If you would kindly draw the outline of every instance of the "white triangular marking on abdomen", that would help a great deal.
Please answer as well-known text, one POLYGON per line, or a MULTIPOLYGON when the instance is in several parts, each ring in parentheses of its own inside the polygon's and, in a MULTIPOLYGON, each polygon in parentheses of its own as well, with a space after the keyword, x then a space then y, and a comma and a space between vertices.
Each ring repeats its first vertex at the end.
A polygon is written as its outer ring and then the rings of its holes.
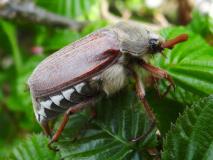
POLYGON ((78 93, 82 93, 81 92, 82 87, 86 84, 83 82, 81 83, 80 83, 75 86, 74 87, 78 93))
POLYGON ((42 115, 42 116, 46 117, 46 113, 44 112, 44 108, 42 106, 39 111, 38 109, 38 114, 42 115))
POLYGON ((47 101, 42 101, 40 102, 41 106, 43 106, 45 108, 50 109, 51 107, 52 101, 50 100, 45 100, 47 101))
POLYGON ((63 96, 59 94, 60 95, 50 96, 50 98, 56 105, 60 107, 60 102, 63 98, 63 96))
POLYGON ((45 122, 46 118, 45 117, 39 114, 40 117, 39 122, 42 123, 43 119, 45 122))
POLYGON ((65 90, 61 92, 63 96, 64 96, 66 100, 70 101, 70 97, 71 95, 75 90, 72 88, 65 90))

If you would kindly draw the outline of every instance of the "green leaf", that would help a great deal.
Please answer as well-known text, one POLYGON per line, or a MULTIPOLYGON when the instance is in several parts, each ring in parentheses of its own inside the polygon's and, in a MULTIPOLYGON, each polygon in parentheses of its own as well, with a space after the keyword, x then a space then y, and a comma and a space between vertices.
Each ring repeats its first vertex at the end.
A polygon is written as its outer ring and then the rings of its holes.
POLYGON ((155 132, 155 128, 143 141, 133 142, 130 140, 134 138, 144 134, 146 132, 150 125, 148 118, 144 112, 142 108, 141 103, 138 101, 134 92, 129 89, 126 89, 121 92, 109 98, 105 98, 98 103, 96 109, 97 115, 95 119, 90 120, 92 122, 85 123, 81 123, 77 122, 77 119, 82 120, 82 116, 85 116, 84 122, 89 120, 90 118, 89 114, 79 114, 70 119, 69 123, 64 132, 57 145, 60 150, 61 157, 66 160, 70 159, 74 160, 77 159, 116 160, 130 159, 134 156, 143 157, 147 157, 147 149, 150 148, 156 147, 157 143, 155 132), (77 139, 73 139, 73 136, 77 133, 77 139))
POLYGON ((193 17, 191 22, 190 23, 187 27, 193 31, 194 32, 203 36, 205 36, 209 34, 213 34, 213 22, 212 24, 213 18, 209 15, 211 14, 207 15, 209 14, 200 13, 199 11, 195 10, 193 13, 193 17))
POLYGON ((47 38, 51 37, 52 38, 47 41, 46 41, 41 45, 45 46, 45 50, 51 50, 49 51, 56 50, 57 50, 69 44, 74 41, 75 41, 80 38, 80 36, 78 32, 76 32, 69 30, 66 29, 62 30, 63 29, 59 30, 60 29, 56 30, 55 30, 53 34, 52 35, 52 36, 47 37, 47 38))
POLYGON ((182 33, 189 33, 189 38, 187 41, 177 45, 171 50, 165 50, 165 55, 166 53, 167 58, 160 56, 156 56, 153 63, 158 66, 167 70, 170 75, 172 76, 175 81, 175 84, 186 90, 198 95, 203 96, 213 93, 213 87, 212 83, 213 75, 213 48, 208 45, 200 36, 196 35, 189 31, 181 27, 173 27, 162 31, 162 34, 168 39, 176 36, 182 33))
POLYGON ((11 156, 10 154, 10 159, 19 160, 54 160, 58 160, 59 159, 59 155, 52 151, 47 147, 48 139, 44 136, 40 134, 36 135, 33 135, 25 140, 20 142, 12 151, 11 156))
POLYGON ((68 29, 54 28, 49 28, 42 26, 36 26, 34 27, 36 34, 34 41, 34 45, 36 46, 40 46, 44 49, 43 53, 48 53, 48 54, 52 53, 57 50, 58 50, 71 43, 79 39, 80 38, 80 34, 79 32, 68 29))
POLYGON ((157 119, 157 126, 160 131, 162 137, 165 137, 166 134, 170 128, 171 124, 175 122, 179 115, 180 114, 184 111, 185 107, 182 103, 180 103, 173 99, 167 98, 168 97, 163 98, 159 97, 156 93, 156 90, 155 93, 152 89, 151 91, 148 90, 147 94, 146 92, 147 99, 153 109, 157 119))
MULTIPOLYGON (((196 101, 203 97, 206 97, 204 96, 198 95, 194 93, 179 86, 176 86, 175 89, 175 91, 171 90, 170 91, 167 95, 166 97, 182 104, 182 105, 189 106, 191 105, 196 101)), ((166 81, 161 81, 159 87, 159 89, 161 93, 165 92, 166 88, 168 87, 168 83, 164 82, 166 81)))
POLYGON ((212 146, 213 148, 213 125, 211 122, 213 118, 213 94, 210 97, 204 98, 197 102, 190 108, 187 109, 182 116, 179 117, 175 125, 173 125, 168 133, 164 142, 163 150, 163 159, 168 160, 172 159, 179 160, 190 160, 213 159, 212 146))
POLYGON ((28 60, 24 65, 19 75, 14 78, 14 76, 11 72, 10 79, 7 80, 12 82, 10 82, 10 87, 11 91, 10 96, 4 96, 3 102, 11 112, 15 112, 15 113, 11 119, 16 119, 14 120, 20 122, 16 124, 16 127, 27 130, 40 130, 40 128, 35 119, 32 107, 32 102, 29 90, 27 84, 27 80, 32 71, 35 67, 44 57, 44 56, 39 55, 29 58, 28 60))

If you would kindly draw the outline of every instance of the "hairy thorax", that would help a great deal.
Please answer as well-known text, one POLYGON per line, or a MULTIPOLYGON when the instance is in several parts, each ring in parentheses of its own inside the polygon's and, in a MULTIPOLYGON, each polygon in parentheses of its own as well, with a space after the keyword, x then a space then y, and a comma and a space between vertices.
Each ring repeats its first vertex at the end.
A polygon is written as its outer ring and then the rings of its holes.
POLYGON ((100 75, 100 78, 102 82, 102 90, 108 95, 112 94, 118 91, 125 85, 126 79, 126 70, 122 64, 115 64, 109 68, 100 75))

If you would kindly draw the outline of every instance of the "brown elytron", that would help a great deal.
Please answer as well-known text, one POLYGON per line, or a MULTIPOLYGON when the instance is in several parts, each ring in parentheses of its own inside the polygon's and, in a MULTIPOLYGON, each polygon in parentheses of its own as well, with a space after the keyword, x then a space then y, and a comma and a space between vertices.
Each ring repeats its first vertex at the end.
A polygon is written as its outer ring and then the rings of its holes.
POLYGON ((44 97, 53 93, 60 91, 91 77, 92 77, 99 72, 116 61, 116 57, 118 57, 119 50, 119 46, 116 40, 115 34, 112 33, 106 30, 102 30, 101 32, 96 32, 88 36, 65 47, 48 57, 37 66, 30 78, 28 82, 29 82, 30 87, 33 94, 36 98, 40 97, 44 97))

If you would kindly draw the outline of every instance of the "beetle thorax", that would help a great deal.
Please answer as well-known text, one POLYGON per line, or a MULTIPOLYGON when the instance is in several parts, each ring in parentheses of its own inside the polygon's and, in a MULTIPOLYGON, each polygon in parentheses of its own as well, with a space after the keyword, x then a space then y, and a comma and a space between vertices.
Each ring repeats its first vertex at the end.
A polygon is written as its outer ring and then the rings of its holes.
POLYGON ((104 92, 108 95, 112 94, 118 91, 125 85, 126 77, 126 72, 124 66, 121 64, 115 64, 109 68, 100 75, 100 77, 102 81, 102 88, 104 92))

